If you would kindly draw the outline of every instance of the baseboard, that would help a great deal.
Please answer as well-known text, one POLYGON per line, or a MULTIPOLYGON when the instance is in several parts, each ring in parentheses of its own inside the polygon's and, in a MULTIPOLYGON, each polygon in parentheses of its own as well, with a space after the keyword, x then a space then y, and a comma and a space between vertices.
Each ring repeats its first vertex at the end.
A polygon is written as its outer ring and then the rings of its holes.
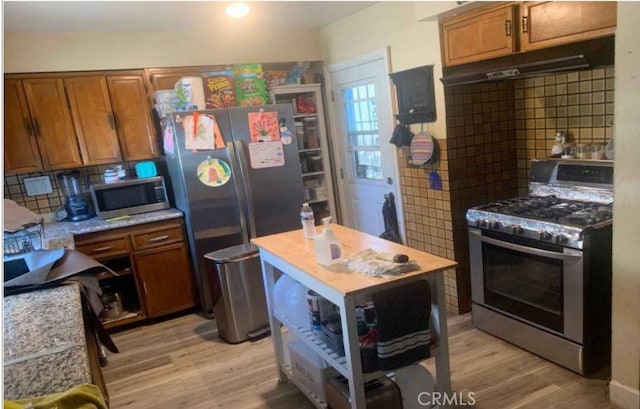
POLYGON ((640 408, 640 391, 635 390, 620 383, 614 380, 612 380, 609 385, 610 399, 615 405, 623 409, 636 409, 640 408))

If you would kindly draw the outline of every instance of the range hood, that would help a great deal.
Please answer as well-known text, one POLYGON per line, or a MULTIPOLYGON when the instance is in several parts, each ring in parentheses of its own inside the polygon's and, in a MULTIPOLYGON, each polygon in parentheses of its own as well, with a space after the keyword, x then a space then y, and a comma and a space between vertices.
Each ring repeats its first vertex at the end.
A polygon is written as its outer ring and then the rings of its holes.
POLYGON ((524 52, 489 60, 443 68, 443 76, 441 80, 445 86, 459 85, 537 76, 564 71, 576 71, 614 64, 614 36, 528 52, 524 52))

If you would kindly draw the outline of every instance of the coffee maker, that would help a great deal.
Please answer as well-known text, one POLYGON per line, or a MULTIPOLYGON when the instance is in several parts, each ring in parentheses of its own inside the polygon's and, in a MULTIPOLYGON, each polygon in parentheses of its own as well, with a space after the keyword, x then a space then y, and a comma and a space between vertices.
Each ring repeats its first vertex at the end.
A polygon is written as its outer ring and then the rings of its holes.
POLYGON ((80 185, 79 175, 79 171, 65 171, 67 172, 62 172, 57 175, 58 181, 62 185, 65 197, 65 203, 64 207, 67 214, 66 219, 70 221, 81 221, 93 217, 90 207, 86 200, 84 199, 82 189, 80 185))

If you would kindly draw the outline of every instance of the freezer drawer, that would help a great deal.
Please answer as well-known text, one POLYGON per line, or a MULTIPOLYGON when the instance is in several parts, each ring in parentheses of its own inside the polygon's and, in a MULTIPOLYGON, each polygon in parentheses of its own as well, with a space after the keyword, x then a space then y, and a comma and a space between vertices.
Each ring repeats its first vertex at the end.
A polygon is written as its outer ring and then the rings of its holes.
POLYGON ((244 244, 206 254, 204 257, 214 263, 214 313, 220 338, 232 344, 263 335, 269 331, 269 324, 265 294, 261 271, 260 260, 257 248, 250 244, 244 244))

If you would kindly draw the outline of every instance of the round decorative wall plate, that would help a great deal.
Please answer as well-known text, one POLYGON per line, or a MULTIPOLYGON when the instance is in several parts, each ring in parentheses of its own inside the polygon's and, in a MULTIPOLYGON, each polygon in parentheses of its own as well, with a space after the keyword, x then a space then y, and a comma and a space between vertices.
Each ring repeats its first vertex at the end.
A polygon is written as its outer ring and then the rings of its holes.
POLYGON ((228 182, 231 176, 231 170, 229 165, 224 161, 214 158, 208 158, 208 159, 200 163, 197 169, 197 176, 200 181, 207 186, 216 187, 221 186, 228 182))
POLYGON ((433 156, 434 148, 434 142, 432 136, 426 132, 420 132, 413 137, 410 145, 411 163, 414 165, 421 165, 429 162, 433 156))

